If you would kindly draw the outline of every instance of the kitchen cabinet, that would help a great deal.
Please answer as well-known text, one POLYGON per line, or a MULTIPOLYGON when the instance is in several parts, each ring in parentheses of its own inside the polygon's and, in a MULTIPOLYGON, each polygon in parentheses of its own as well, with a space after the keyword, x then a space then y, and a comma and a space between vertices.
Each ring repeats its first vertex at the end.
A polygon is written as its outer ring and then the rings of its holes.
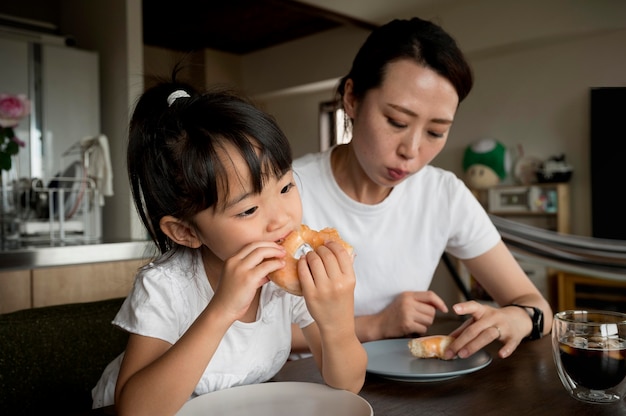
POLYGON ((29 308, 32 306, 31 299, 31 282, 30 278, 31 270, 16 270, 14 271, 8 271, 0 272, 0 313, 11 312, 17 310, 29 308))
POLYGON ((4 313, 27 308, 61 304, 93 301, 126 296, 131 288, 137 270, 148 261, 140 258, 120 261, 38 268, 0 272, 0 313, 4 313))

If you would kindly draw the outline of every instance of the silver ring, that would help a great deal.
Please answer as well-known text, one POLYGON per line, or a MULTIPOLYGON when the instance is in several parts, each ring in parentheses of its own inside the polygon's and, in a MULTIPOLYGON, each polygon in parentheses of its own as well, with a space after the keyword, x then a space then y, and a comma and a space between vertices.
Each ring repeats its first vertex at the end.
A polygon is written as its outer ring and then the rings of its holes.
POLYGON ((501 332, 499 328, 496 326, 494 326, 492 327, 496 329, 498 333, 498 337, 495 339, 500 340, 501 336, 501 332))

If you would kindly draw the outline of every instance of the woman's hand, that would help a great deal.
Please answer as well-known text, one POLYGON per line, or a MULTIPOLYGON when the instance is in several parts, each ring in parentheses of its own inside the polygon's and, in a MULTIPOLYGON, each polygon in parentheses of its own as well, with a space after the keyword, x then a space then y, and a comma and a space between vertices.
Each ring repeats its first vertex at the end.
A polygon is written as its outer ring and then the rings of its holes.
POLYGON ((434 291, 412 291, 400 293, 384 310, 375 315, 357 317, 357 332, 361 341, 364 342, 389 338, 393 338, 426 333, 428 327, 432 325, 437 310, 447 313, 448 309, 444 301, 434 291))
POLYGON ((453 310, 459 315, 470 315, 471 317, 449 335, 456 337, 455 341, 451 344, 445 354, 447 360, 457 355, 461 358, 465 358, 473 354, 492 342, 497 340, 504 344, 499 351, 499 357, 504 358, 510 356, 521 342, 531 332, 532 323, 528 315, 522 308, 513 307, 496 308, 473 301, 469 301, 454 305, 453 310))

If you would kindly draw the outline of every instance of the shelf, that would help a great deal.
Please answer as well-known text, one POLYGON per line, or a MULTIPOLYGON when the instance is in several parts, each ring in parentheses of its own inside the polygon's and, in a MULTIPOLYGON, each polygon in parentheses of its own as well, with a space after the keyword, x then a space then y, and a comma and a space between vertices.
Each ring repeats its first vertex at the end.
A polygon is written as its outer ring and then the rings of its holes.
POLYGON ((570 212, 569 183, 539 183, 530 185, 502 185, 476 192, 476 197, 490 214, 519 221, 531 225, 563 233, 570 233, 570 212))
POLYGON ((589 276, 585 276, 562 272, 557 272, 558 301, 558 310, 577 309, 595 309, 621 311, 626 310, 626 281, 611 280, 589 276))

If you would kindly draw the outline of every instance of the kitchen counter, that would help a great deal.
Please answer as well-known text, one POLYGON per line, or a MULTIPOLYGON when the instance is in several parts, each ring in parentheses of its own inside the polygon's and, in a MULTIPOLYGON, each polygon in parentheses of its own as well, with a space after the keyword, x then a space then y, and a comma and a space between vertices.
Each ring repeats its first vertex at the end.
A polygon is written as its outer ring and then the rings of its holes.
POLYGON ((133 242, 117 242, 80 245, 72 245, 56 247, 38 247, 5 251, 0 251, 0 271, 27 269, 35 269, 44 267, 74 265, 140 259, 150 257, 154 254, 152 241, 135 241, 133 242))

